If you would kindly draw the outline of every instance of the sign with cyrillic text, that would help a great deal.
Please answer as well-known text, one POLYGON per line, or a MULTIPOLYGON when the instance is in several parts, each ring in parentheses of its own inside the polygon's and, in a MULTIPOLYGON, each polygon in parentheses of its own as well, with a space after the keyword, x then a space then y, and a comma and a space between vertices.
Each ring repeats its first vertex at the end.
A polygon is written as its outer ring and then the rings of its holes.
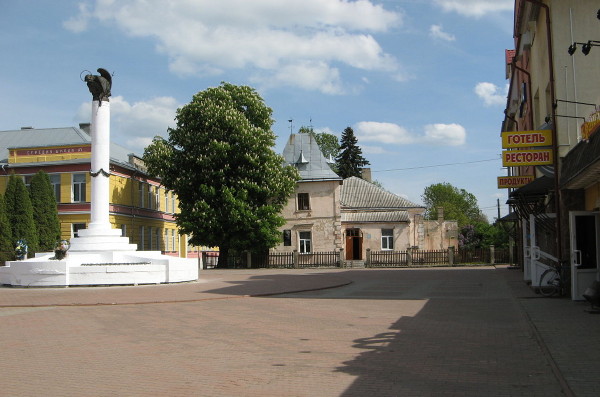
POLYGON ((501 177, 497 177, 498 189, 508 188, 518 188, 526 185, 534 180, 534 176, 503 176, 501 177))
POLYGON ((541 146, 552 146, 552 130, 535 130, 533 131, 505 132, 501 132, 502 140, 502 148, 506 149, 511 148, 536 147, 541 146))
POLYGON ((553 164, 553 157, 551 149, 541 149, 537 150, 520 150, 502 151, 502 164, 504 167, 508 167, 532 165, 549 165, 553 164))

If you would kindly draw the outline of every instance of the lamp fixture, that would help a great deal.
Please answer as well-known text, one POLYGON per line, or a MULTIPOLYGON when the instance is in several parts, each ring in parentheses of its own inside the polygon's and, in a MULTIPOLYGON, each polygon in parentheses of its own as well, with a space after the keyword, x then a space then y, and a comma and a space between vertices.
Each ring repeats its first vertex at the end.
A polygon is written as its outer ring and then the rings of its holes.
POLYGON ((587 56, 590 52, 591 51, 591 47, 596 46, 600 46, 600 41, 593 40, 589 40, 585 43, 579 42, 573 42, 568 48, 568 54, 572 56, 576 51, 577 50, 577 46, 578 44, 582 46, 581 50, 583 54, 587 56))

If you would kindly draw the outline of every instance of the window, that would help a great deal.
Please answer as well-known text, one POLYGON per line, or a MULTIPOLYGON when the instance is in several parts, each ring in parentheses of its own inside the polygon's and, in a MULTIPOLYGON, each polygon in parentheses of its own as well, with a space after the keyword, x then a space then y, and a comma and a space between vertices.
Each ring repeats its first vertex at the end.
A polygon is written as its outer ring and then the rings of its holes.
POLYGON ((174 192, 171 192, 171 213, 175 213, 177 209, 176 206, 176 200, 174 192))
POLYGON ((171 231, 172 243, 172 251, 178 251, 177 239, 177 235, 176 230, 172 229, 171 231))
POLYGON ((152 227, 148 227, 148 236, 147 234, 148 242, 148 249, 152 251, 153 249, 154 251, 153 242, 153 229, 152 227))
POLYGON ((33 175, 27 175, 23 177, 24 183, 26 187, 28 190, 30 189, 31 181, 33 177, 33 175))
POLYGON ((60 181, 61 177, 60 174, 50 174, 49 177, 54 193, 57 202, 60 202, 61 197, 60 190, 61 192, 60 185, 60 181))
POLYGON ((382 250, 393 250, 393 229, 382 229, 381 232, 382 235, 381 240, 381 246, 382 250))
POLYGON ((144 226, 140 226, 139 229, 139 237, 138 250, 144 250, 144 226))
POLYGON ((143 182, 139 181, 138 184, 139 199, 138 206, 141 208, 145 207, 144 206, 144 186, 143 182))
POLYGON ((165 243, 165 251, 169 251, 169 230, 167 229, 165 229, 165 233, 164 237, 165 243))
POLYGON ((155 249, 158 251, 162 250, 160 248, 161 245, 160 242, 162 233, 160 228, 156 228, 155 233, 155 245, 156 243, 155 249))
POLYGON ((310 210, 309 194, 307 193, 298 193, 297 197, 298 209, 299 210, 310 210))
POLYGON ((73 174, 72 178, 73 184, 73 202, 86 202, 86 174, 73 174))
POLYGON ((155 196, 154 200, 155 204, 155 208, 156 210, 160 210, 160 190, 162 190, 158 187, 155 187, 155 196))
POLYGON ((148 190, 147 188, 148 197, 147 204, 147 208, 152 209, 155 207, 154 202, 154 188, 152 185, 148 184, 148 190))
POLYGON ((311 232, 309 231, 302 231, 300 232, 299 233, 299 252, 302 253, 308 253, 312 252, 311 247, 311 232))
POLYGON ((292 244, 292 231, 290 230, 284 230, 283 233, 283 245, 286 247, 290 247, 292 244))
POLYGON ((78 237, 78 234, 79 230, 87 228, 85 223, 75 223, 71 225, 71 233, 72 237, 78 237))

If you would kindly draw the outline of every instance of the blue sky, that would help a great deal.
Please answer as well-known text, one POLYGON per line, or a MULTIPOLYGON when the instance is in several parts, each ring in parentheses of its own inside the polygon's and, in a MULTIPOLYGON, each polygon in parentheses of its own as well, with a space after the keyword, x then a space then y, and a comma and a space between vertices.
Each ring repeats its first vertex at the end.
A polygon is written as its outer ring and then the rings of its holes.
POLYGON ((27 126, 42 128, 73 126, 90 120, 90 94, 79 76, 102 66, 114 74, 111 104, 111 139, 139 154, 155 135, 166 136, 167 126, 174 126, 175 109, 189 102, 195 93, 224 81, 255 87, 273 111, 274 131, 278 137, 276 149, 280 154, 291 131, 311 124, 315 130, 341 135, 345 127, 352 126, 375 178, 390 191, 419 204, 425 187, 443 181, 473 193, 490 221, 497 215, 496 202, 500 198, 502 216, 507 215, 506 191, 497 189, 496 177, 507 174, 501 167, 500 131, 506 97, 504 50, 513 47, 512 34, 513 0, 170 0, 108 0, 86 1, 54 0, 0 0, 0 130, 12 130, 27 126))

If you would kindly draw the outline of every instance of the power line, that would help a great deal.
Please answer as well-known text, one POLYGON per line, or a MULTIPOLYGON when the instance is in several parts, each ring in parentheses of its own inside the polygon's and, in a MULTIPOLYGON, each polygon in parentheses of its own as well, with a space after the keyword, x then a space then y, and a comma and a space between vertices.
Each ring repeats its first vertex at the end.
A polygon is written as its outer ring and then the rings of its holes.
POLYGON ((494 161, 498 161, 498 157, 493 159, 477 160, 478 161, 462 162, 450 163, 434 165, 423 166, 413 167, 402 168, 382 170, 373 170, 370 172, 387 172, 396 171, 411 170, 418 169, 431 168, 447 166, 458 165, 478 163, 485 162, 494 161))

